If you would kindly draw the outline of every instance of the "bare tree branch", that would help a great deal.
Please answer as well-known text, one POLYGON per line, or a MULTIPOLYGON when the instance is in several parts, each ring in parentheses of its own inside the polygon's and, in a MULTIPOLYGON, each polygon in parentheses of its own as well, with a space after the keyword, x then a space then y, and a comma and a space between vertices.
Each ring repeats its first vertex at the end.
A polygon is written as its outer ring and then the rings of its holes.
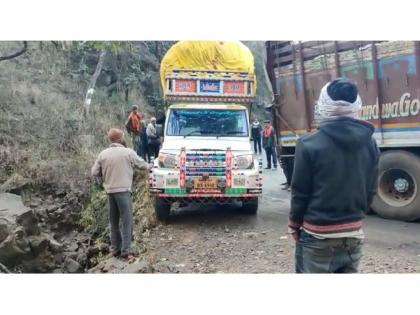
POLYGON ((97 79, 101 73, 106 54, 106 50, 102 48, 95 71, 91 79, 91 81, 87 90, 84 103, 84 114, 85 116, 89 116, 90 109, 91 99, 93 95, 97 79))
POLYGON ((9 60, 17 57, 21 55, 27 51, 28 44, 27 41, 23 41, 23 48, 19 51, 7 56, 0 56, 0 62, 5 60, 9 60))

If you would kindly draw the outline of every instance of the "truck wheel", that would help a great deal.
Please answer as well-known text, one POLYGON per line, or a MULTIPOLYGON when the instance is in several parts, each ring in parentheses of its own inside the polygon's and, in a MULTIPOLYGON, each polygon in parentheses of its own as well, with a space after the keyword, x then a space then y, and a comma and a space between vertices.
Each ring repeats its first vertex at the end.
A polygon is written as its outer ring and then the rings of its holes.
POLYGON ((384 218, 407 221, 413 221, 420 218, 420 158, 411 153, 403 151, 390 151, 381 154, 379 162, 378 192, 373 201, 372 208, 378 215, 384 218))
POLYGON ((163 198, 156 197, 154 200, 154 206, 157 219, 161 221, 166 221, 169 219, 170 215, 171 203, 163 198))
POLYGON ((254 215, 257 213, 258 209, 258 197, 254 197, 252 198, 243 200, 242 203, 242 207, 241 209, 243 213, 247 214, 254 215))

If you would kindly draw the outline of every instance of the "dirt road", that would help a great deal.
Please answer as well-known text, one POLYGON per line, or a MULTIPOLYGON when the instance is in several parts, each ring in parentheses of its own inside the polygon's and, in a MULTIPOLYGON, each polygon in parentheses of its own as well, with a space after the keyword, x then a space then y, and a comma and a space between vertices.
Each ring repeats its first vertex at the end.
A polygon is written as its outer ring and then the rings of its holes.
MULTIPOLYGON (((290 199, 290 193, 279 188, 284 179, 282 170, 264 172, 264 191, 258 214, 254 216, 241 215, 238 206, 222 206, 213 205, 188 207, 178 209, 176 215, 169 224, 161 225, 144 235, 144 241, 147 248, 149 258, 154 262, 163 262, 169 266, 168 271, 184 273, 289 273, 294 271, 293 255, 294 251, 294 241, 286 234, 290 199)), ((420 272, 420 223, 408 223, 385 220, 370 214, 365 221, 364 229, 366 236, 364 251, 360 271, 364 273, 397 273, 420 272)))

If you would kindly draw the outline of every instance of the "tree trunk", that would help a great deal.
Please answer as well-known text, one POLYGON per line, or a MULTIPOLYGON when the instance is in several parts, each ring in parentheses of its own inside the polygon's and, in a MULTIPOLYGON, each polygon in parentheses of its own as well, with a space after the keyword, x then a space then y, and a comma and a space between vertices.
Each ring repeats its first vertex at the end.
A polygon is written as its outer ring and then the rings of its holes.
POLYGON ((91 99, 93 95, 96 82, 101 72, 106 54, 106 50, 102 48, 99 58, 95 71, 92 77, 86 93, 84 104, 84 114, 85 116, 89 116, 90 111, 91 99))

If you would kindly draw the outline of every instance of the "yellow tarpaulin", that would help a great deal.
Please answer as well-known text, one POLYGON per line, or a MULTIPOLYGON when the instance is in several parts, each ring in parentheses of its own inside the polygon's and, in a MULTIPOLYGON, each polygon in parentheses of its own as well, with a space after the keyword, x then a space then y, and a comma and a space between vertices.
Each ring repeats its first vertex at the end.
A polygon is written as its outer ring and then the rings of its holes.
POLYGON ((165 90, 165 74, 170 72, 175 69, 208 70, 232 70, 248 72, 254 81, 254 94, 256 87, 256 81, 254 69, 254 58, 248 47, 238 41, 180 41, 172 46, 168 51, 162 60, 160 69, 161 83, 164 92, 165 90))

